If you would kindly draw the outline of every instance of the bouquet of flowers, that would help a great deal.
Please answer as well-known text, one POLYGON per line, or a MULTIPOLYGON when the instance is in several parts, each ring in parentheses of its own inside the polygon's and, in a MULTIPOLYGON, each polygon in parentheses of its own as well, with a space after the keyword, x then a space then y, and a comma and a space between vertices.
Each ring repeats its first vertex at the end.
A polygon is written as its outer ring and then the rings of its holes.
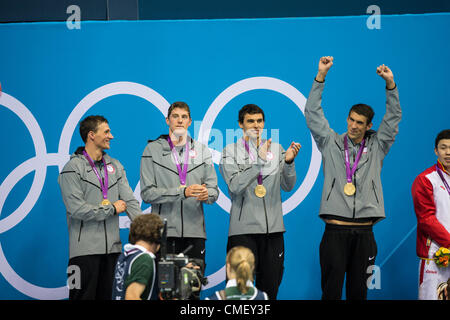
POLYGON ((434 260, 437 266, 440 267, 447 267, 449 263, 450 255, 450 251, 448 248, 442 247, 434 253, 434 260))

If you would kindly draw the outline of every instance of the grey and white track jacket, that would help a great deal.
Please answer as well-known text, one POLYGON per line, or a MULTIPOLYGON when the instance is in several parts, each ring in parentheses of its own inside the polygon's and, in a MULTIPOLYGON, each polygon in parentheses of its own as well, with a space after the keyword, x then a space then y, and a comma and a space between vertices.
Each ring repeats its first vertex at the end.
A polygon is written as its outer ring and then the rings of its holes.
MULTIPOLYGON (((285 151, 278 143, 272 142, 271 147, 273 159, 265 161, 256 156, 253 160, 245 149, 242 138, 235 143, 227 146, 223 149, 220 171, 227 184, 232 203, 230 215, 229 236, 244 234, 265 234, 279 232, 285 232, 282 209, 281 190, 289 191, 294 188, 296 180, 295 163, 287 164, 285 160, 285 151), (257 177, 261 171, 264 185, 267 192, 265 196, 260 198, 255 195, 255 188, 257 184, 257 177)), ((249 148, 253 155, 257 155, 257 150, 253 142, 249 142, 249 148)))
MULTIPOLYGON (((149 142, 145 148, 141 160, 140 180, 141 192, 141 197, 143 201, 152 205, 151 211, 160 215, 162 219, 167 219, 167 237, 176 237, 206 238, 203 203, 192 197, 186 198, 184 194, 185 187, 180 187, 179 175, 166 135, 162 135, 157 139, 149 142)), ((217 200, 219 193, 217 185, 217 178, 209 149, 204 145, 188 137, 188 142, 190 146, 186 185, 199 184, 206 184, 209 196, 205 203, 212 204, 217 200)), ((184 155, 180 155, 179 159, 184 159, 184 155)))
MULTIPOLYGON (((66 209, 69 238, 69 258, 85 255, 99 254, 120 253, 122 248, 119 232, 119 217, 115 212, 113 203, 118 200, 124 200, 127 205, 127 215, 132 220, 138 215, 142 213, 138 202, 135 198, 128 182, 125 171, 121 163, 107 154, 103 155, 106 162, 108 173, 108 199, 112 204, 106 205, 101 205, 103 197, 99 181, 88 161, 82 153, 85 147, 80 147, 72 156, 58 176, 58 181, 66 209)), ((96 163, 99 174, 104 178, 104 170, 102 161, 96 163)))

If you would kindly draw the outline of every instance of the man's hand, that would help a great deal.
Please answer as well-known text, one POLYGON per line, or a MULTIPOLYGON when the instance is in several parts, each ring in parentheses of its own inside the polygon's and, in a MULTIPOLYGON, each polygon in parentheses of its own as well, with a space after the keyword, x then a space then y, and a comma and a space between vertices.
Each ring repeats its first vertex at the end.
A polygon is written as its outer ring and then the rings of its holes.
POLYGON ((261 145, 258 150, 258 155, 262 160, 267 161, 267 152, 270 151, 270 148, 272 140, 271 138, 267 140, 261 145))
POLYGON ((193 262, 189 262, 185 267, 187 268, 199 270, 201 269, 200 266, 197 265, 192 263, 193 262))
POLYGON ((318 73, 316 77, 316 79, 317 81, 322 82, 324 81, 327 74, 333 63, 334 58, 331 56, 326 56, 319 59, 319 66, 318 73))
POLYGON ((121 200, 117 200, 119 201, 114 202, 114 204, 113 204, 116 210, 116 214, 119 214, 125 211, 126 211, 127 206, 125 201, 121 200))
POLYGON ((301 147, 301 145, 300 143, 292 142, 290 146, 286 151, 285 156, 285 162, 289 164, 293 162, 299 151, 301 147))
POLYGON ((209 195, 208 193, 208 189, 207 189, 205 184, 202 184, 203 189, 197 197, 197 200, 200 201, 205 201, 207 200, 209 195))
POLYGON ((197 184, 194 184, 187 187, 186 186, 185 192, 185 196, 188 197, 196 197, 198 201, 203 201, 207 200, 208 196, 208 191, 205 184, 201 185, 197 184), (205 199, 205 195, 206 193, 206 197, 205 199))
POLYGON ((376 71, 378 75, 382 77, 386 82, 386 87, 387 89, 391 89, 395 88, 395 86, 394 77, 392 72, 389 67, 388 67, 383 64, 383 65, 378 66, 376 71))

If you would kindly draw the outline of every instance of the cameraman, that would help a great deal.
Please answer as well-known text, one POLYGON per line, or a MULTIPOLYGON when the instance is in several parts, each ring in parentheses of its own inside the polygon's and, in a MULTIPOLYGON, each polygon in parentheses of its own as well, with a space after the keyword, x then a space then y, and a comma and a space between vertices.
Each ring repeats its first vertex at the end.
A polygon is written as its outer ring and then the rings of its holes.
POLYGON ((130 227, 129 238, 129 243, 124 246, 124 252, 120 255, 116 264, 112 298, 114 300, 140 300, 144 299, 151 300, 157 300, 158 295, 156 273, 156 259, 155 255, 158 251, 160 247, 161 237, 161 231, 163 227, 163 223, 158 214, 142 214, 133 220, 130 227))

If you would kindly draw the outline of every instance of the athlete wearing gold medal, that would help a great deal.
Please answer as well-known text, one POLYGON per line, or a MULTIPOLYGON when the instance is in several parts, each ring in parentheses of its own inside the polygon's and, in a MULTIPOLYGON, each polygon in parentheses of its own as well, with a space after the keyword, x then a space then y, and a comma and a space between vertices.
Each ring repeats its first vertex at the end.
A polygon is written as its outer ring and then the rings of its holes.
POLYGON ((232 202, 230 213, 230 223, 228 236, 227 251, 236 246, 244 246, 250 249, 256 257, 255 275, 256 286, 267 293, 270 299, 276 299, 279 285, 282 279, 284 266, 284 235, 285 229, 283 219, 281 196, 281 190, 290 191, 295 187, 296 177, 294 160, 301 147, 299 143, 293 142, 286 151, 278 143, 262 139, 262 135, 265 123, 264 111, 254 104, 247 104, 239 112, 238 123, 243 132, 243 137, 235 143, 227 145, 223 150, 220 170, 228 187, 229 194, 232 202))
MULTIPOLYGON (((330 126, 322 108, 322 95, 325 85, 325 77, 334 63, 334 58, 330 56, 320 58, 317 73, 305 107, 305 115, 306 121, 322 157, 324 180, 319 215, 326 224, 319 251, 322 276, 322 299, 341 300, 343 285, 346 278, 346 299, 365 299, 367 295, 366 281, 371 273, 367 273, 368 267, 374 264, 377 252, 377 247, 371 226, 385 217, 382 187, 380 175, 384 159, 397 135, 402 112, 400 106, 398 92, 393 73, 389 67, 383 64, 375 68, 372 77, 376 74, 385 81, 386 111, 377 131, 372 130, 374 111, 370 106, 360 103, 353 105, 347 115, 347 131, 339 135, 330 126)), ((342 66, 347 70, 352 70, 346 66, 342 66)), ((353 84, 349 84, 350 91, 353 84)))
POLYGON ((156 139, 149 141, 142 155, 140 173, 141 198, 147 203, 151 204, 152 213, 156 213, 167 220, 167 252, 177 254, 184 251, 192 244, 192 249, 186 254, 191 258, 201 259, 204 263, 206 252, 205 248, 206 234, 204 210, 204 204, 213 204, 218 198, 217 178, 213 164, 211 154, 207 146, 195 140, 189 135, 188 130, 192 122, 189 106, 185 102, 179 101, 171 104, 168 110, 166 121, 168 128, 168 134, 163 134, 156 139))
POLYGON ((86 146, 79 147, 72 155, 58 177, 58 181, 66 208, 69 233, 69 265, 80 267, 81 283, 80 287, 71 288, 69 292, 69 299, 73 300, 84 299, 111 299, 113 274, 115 263, 122 249, 119 232, 119 214, 125 211, 131 220, 142 212, 139 203, 135 198, 133 192, 128 183, 124 168, 118 160, 111 157, 104 151, 110 149, 110 142, 113 138, 108 122, 103 116, 87 116, 80 124, 80 135, 86 146))

